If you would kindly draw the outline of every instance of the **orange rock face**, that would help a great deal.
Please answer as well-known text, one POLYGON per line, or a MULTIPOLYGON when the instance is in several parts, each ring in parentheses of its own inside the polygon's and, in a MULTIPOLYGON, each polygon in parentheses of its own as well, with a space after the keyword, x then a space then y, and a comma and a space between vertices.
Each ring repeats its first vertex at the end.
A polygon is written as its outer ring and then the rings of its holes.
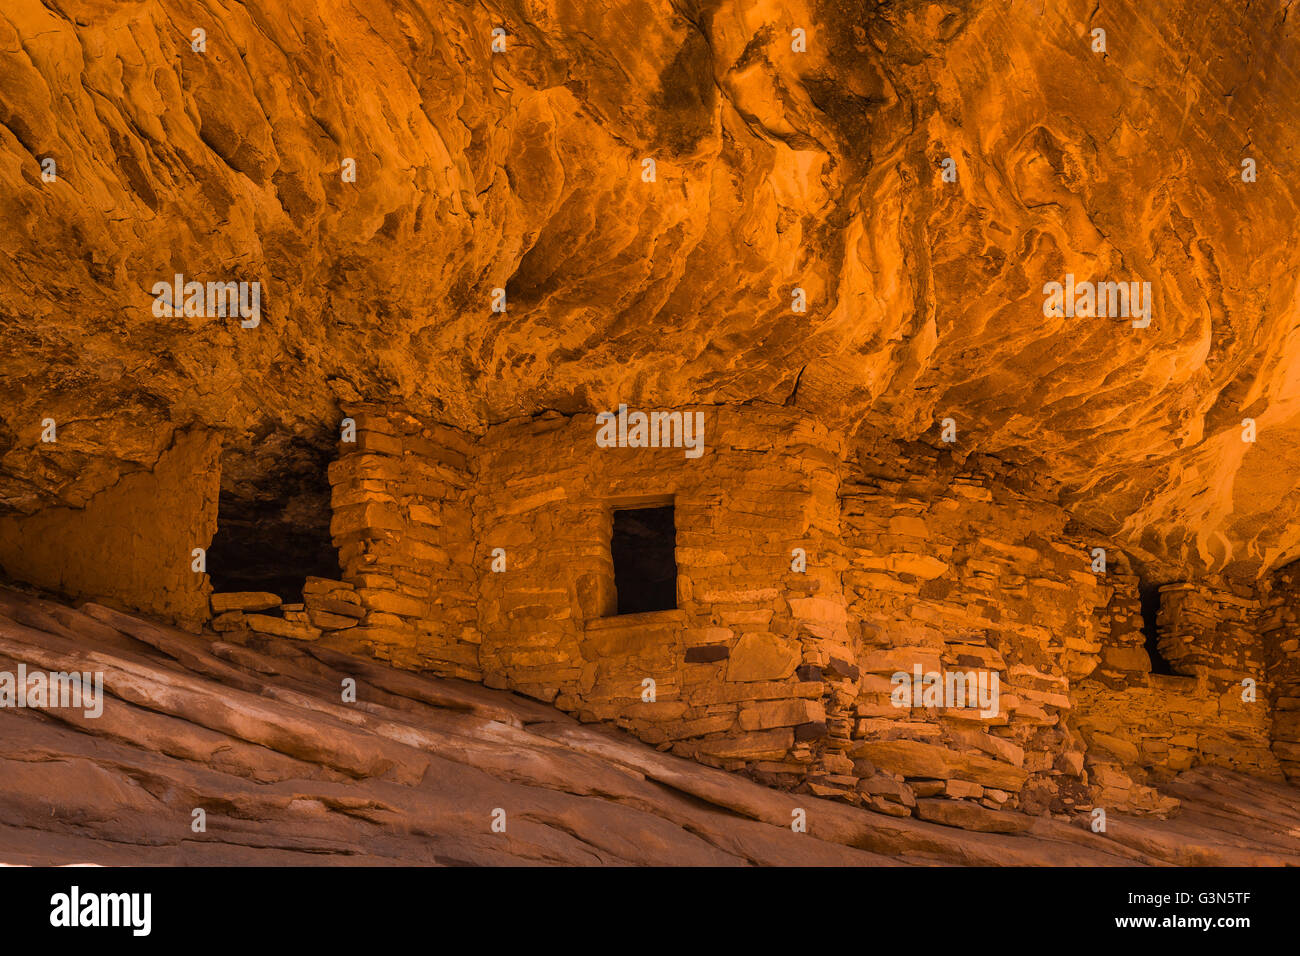
POLYGON ((9 4, 0 24, 4 66, 0 146, 5 254, 0 502, 17 511, 84 502, 129 470, 152 466, 179 426, 210 424, 246 454, 267 440, 321 442, 336 428, 338 400, 386 399, 464 428, 549 409, 592 412, 623 401, 664 406, 763 399, 794 404, 851 428, 868 420, 900 438, 935 437, 942 417, 956 420, 963 444, 1050 476, 1078 515, 1158 562, 1169 580, 1191 568, 1255 573, 1300 555, 1295 481, 1300 372, 1289 229, 1297 214, 1291 108, 1293 23, 1269 5, 1207 13, 1203 4, 1056 4, 1037 17, 1006 16, 1001 4, 853 6, 714 4, 689 19, 669 3, 473 7, 454 5, 217 4, 201 14, 136 0, 128 3, 9 4), (1148 329, 1117 319, 1044 317, 1043 286, 1070 274, 1082 281, 1150 282, 1153 309, 1148 329), (261 324, 152 314, 154 284, 179 274, 193 280, 261 282, 261 324), (55 449, 37 440, 45 417, 63 425, 55 449), (1165 23, 1201 23, 1169 42, 1165 23), (1241 442, 1244 417, 1256 420, 1258 441, 1241 442), (507 312, 493 313, 493 289, 504 289, 507 312), (57 179, 42 180, 43 159, 54 159, 57 179))
POLYGON ((1099 809, 1166 817, 1196 788, 1178 774, 1246 774, 1283 792, 1300 770, 1300 345, 1292 225, 1297 220, 1294 21, 1270 5, 1058 3, 1010 15, 1003 3, 621 3, 288 5, 270 0, 179 8, 165 2, 17 1, 0 14, 0 567, 5 579, 182 625, 258 673, 249 646, 369 659, 529 696, 583 721, 613 723, 658 750, 806 795, 885 815, 998 834, 1023 833, 1021 813, 1078 822, 1099 809))

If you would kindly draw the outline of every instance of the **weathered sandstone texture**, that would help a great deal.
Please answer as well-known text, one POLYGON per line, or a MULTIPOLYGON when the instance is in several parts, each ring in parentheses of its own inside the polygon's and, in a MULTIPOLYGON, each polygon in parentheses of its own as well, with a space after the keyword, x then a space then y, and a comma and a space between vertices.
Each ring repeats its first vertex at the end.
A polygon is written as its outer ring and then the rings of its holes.
POLYGON ((1192 765, 1214 765, 1281 780, 1279 755, 1294 745, 1295 592, 1290 572, 1254 587, 1183 583, 1160 588, 1158 648, 1176 674, 1153 674, 1142 628, 1138 574, 1114 542, 1086 529, 1003 462, 987 456, 960 461, 926 447, 859 433, 851 442, 789 406, 755 405, 678 409, 703 413, 707 449, 693 460, 679 448, 597 448, 595 416, 548 416, 502 424, 477 437, 386 407, 349 408, 355 440, 342 442, 333 466, 334 536, 352 614, 330 630, 247 617, 252 630, 327 641, 330 646, 528 694, 588 721, 613 721, 652 745, 782 787, 833 796, 897 815, 919 814, 941 796, 990 810, 1009 808, 1066 813, 1115 806, 1164 815, 1178 805, 1153 787, 1192 765), (672 501, 676 517, 676 608, 643 614, 617 615, 610 541, 613 510, 672 501), (898 706, 895 674, 997 674, 1000 696, 993 713, 919 700, 898 706))
POLYGON ((1300 865, 1300 817, 1290 788, 1211 768, 1188 771, 1167 786, 1184 801, 1177 820, 1152 820, 1115 813, 1104 835, 1051 819, 1012 813, 961 821, 926 800, 919 820, 896 819, 807 794, 790 795, 651 748, 609 728, 586 726, 543 704, 466 682, 417 675, 301 641, 244 631, 206 639, 89 603, 77 609, 0 587, 0 669, 102 671, 107 695, 101 717, 88 719, 77 708, 0 710, 0 864, 382 865, 650 864, 655 865, 1300 865), (356 704, 340 702, 343 680, 356 681, 356 704), (203 831, 194 830, 195 809, 205 810, 203 831), (807 831, 791 826, 801 812, 807 831))
POLYGON ((1013 10, 1002 0, 844 4, 600 0, 583 4, 214 0, 199 7, 162 0, 9 0, 0 19, 0 509, 20 512, 85 503, 129 472, 151 469, 176 432, 196 423, 224 432, 226 453, 250 465, 223 480, 226 495, 274 495, 285 449, 329 447, 340 402, 384 401, 469 430, 540 412, 785 400, 845 432, 868 417, 897 439, 934 441, 942 417, 958 422, 962 446, 1054 478, 1073 512, 1157 568, 1161 584, 1226 570, 1250 577, 1300 558, 1300 336, 1296 332, 1300 166, 1295 111, 1297 19, 1284 1, 1060 0, 1013 10), (1148 329, 1118 318, 1045 318, 1042 287, 1070 273, 1087 280, 1150 281, 1155 305, 1148 329), (151 287, 180 273, 197 281, 262 281, 262 322, 152 314, 151 287), (58 449, 38 455, 42 420, 60 423, 58 449), (1242 418, 1258 423, 1257 443, 1240 441, 1242 418), (492 289, 505 290, 507 312, 492 313, 492 289), (793 288, 806 291, 807 312, 792 312, 793 288), (343 159, 356 159, 356 182, 342 179, 343 159), (43 159, 56 160, 57 180, 42 180, 43 159), (1256 181, 1242 181, 1242 160, 1256 162, 1256 181), (506 51, 491 52, 496 28, 507 33, 506 51), (1093 29, 1106 30, 1106 52, 1094 51, 1093 29), (656 160, 656 181, 643 181, 644 159, 656 160))
POLYGON ((307 576, 297 603, 268 592, 217 592, 191 567, 189 546, 213 538, 220 470, 215 436, 199 429, 185 434, 152 473, 132 474, 81 509, 56 509, 0 522, 0 561, 12 577, 157 613, 193 628, 294 639, 527 694, 587 721, 612 721, 652 745, 786 789, 841 799, 882 812, 984 829, 1002 827, 979 814, 1012 809, 1068 815, 1100 807, 1166 815, 1179 804, 1162 786, 1181 771, 1207 764, 1272 779, 1297 776, 1297 589, 1293 566, 1250 585, 1215 578, 1160 586, 1157 641, 1143 632, 1139 573, 1116 543, 1086 528, 1017 469, 988 455, 964 458, 863 430, 848 438, 793 407, 755 403, 675 409, 701 418, 706 439, 699 458, 678 448, 600 448, 595 416, 549 415, 497 425, 479 436, 381 404, 349 406, 333 465, 331 530, 342 580, 307 576), (670 611, 618 615, 610 542, 614 510, 665 503, 675 507, 676 602, 670 611), (1001 695, 990 714, 961 703, 895 700, 897 675, 996 675, 1001 695), (1152 650, 1174 673, 1152 673, 1152 650))
MULTIPOLYGON (((341 787, 304 805, 370 813, 364 786, 347 795, 342 782, 397 775, 403 809, 418 804, 424 747, 457 751, 461 725, 424 713, 448 738, 400 722, 411 696, 357 720, 262 680, 277 668, 372 667, 419 699, 433 679, 466 681, 474 703, 519 694, 582 722, 623 728, 672 771, 781 801, 827 799, 839 817, 1004 832, 1105 811, 1168 817, 1230 780, 1292 798, 1300 770, 1300 303, 1297 18, 1284 0, 1091 0, 757 4, 744 0, 373 2, 9 0, 0 14, 0 567, 4 578, 119 610, 15 610, 55 626, 17 634, 52 661, 92 655, 82 640, 138 654, 141 630, 177 649, 166 676, 125 680, 119 700, 206 726, 205 751, 151 723, 103 732, 157 758, 219 753, 230 737, 265 748, 232 756, 234 775, 317 773, 280 761, 310 756, 341 787), (674 607, 619 615, 611 537, 618 509, 673 505, 674 607), (596 415, 621 406, 703 418, 703 449, 598 447, 596 415), (1065 280, 1151 284, 1150 321, 1044 312, 1046 285, 1065 280), (154 286, 173 281, 259 283, 258 319, 157 309, 154 286), (331 718, 295 724, 286 756, 276 716, 239 697, 234 718, 213 687, 191 712, 167 680, 229 659, 217 683, 331 718), (998 678, 992 711, 921 696, 900 704, 896 677, 916 673, 948 681, 998 678), (125 608, 205 633, 211 647, 111 616, 125 608), (363 723, 364 736, 312 737, 363 723)), ((116 788, 81 737, 40 738, 50 758, 116 788)), ((574 860, 562 809, 528 856, 574 860)), ((587 754, 536 780, 580 790, 587 754)), ((695 857, 770 858, 720 836, 695 857)), ((253 815, 303 811, 292 785, 253 815)), ((549 715, 587 744, 613 737, 549 715)), ((600 858, 639 858, 632 837, 600 858)), ((32 734, 52 733, 50 720, 18 715, 32 734)))
POLYGON ((220 442, 216 435, 202 429, 181 433, 151 471, 129 474, 79 507, 52 507, 33 515, 0 518, 0 570, 10 579, 34 583, 67 595, 104 599, 131 609, 151 612, 194 628, 207 621, 210 587, 206 573, 194 571, 197 549, 206 550, 217 528, 220 442))

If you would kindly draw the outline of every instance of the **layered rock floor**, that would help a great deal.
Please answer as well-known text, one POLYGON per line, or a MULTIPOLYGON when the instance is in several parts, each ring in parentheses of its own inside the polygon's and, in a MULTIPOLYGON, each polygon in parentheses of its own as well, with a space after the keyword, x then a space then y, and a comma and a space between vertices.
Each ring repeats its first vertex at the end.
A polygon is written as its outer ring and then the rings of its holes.
POLYGON ((1009 833, 979 832, 874 813, 802 794, 779 793, 738 776, 663 754, 615 730, 581 724, 546 705, 480 686, 399 671, 314 644, 257 635, 196 636, 88 602, 78 608, 0 587, 0 671, 102 671, 106 696, 102 717, 88 718, 80 709, 0 709, 0 864, 353 864, 946 865, 959 864, 1174 865, 1300 865, 1300 791, 1208 767, 1186 772, 1167 788, 1184 803, 1180 814, 1166 821, 1110 815, 1106 834, 1092 834, 1086 824, 1003 813, 1009 833), (356 681, 356 703, 342 703, 345 679, 356 681), (806 813, 807 833, 790 828, 798 808, 806 813), (206 815, 206 832, 192 830, 195 809, 206 815))

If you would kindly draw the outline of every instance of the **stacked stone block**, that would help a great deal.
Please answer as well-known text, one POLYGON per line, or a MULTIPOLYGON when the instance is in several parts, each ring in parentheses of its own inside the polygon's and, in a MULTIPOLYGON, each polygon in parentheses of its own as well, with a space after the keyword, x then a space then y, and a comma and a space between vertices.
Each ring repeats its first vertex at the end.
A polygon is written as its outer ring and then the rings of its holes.
POLYGON ((833 758, 847 743, 844 717, 834 724, 836 683, 849 679, 854 669, 837 563, 839 439, 820 426, 780 407, 683 409, 705 413, 705 451, 689 460, 680 448, 598 448, 594 415, 554 416, 495 427, 483 439, 474 512, 481 590, 479 618, 485 681, 542 698, 587 720, 611 720, 664 749, 783 784, 852 791, 851 761, 833 758), (614 509, 670 502, 676 514, 677 609, 643 615, 616 616, 610 537, 614 509), (506 552, 506 571, 491 572, 491 553, 499 547, 506 552), (807 571, 792 570, 796 547, 807 553, 807 571))
POLYGON ((1286 777, 1293 781, 1300 780, 1300 563, 1294 563, 1277 570, 1271 578, 1269 591, 1261 611, 1259 628, 1266 651, 1267 674, 1273 708, 1271 732, 1271 749, 1286 777))
POLYGON ((1159 649, 1177 673, 1199 677, 1218 690, 1239 686, 1247 678, 1258 680, 1264 672, 1263 648, 1256 629, 1260 603, 1253 589, 1231 589, 1226 583, 1171 583, 1160 588, 1159 649))
POLYGON ((1093 611, 1110 596, 1089 567, 1088 546, 1065 535, 1069 517, 1060 509, 1029 498, 999 479, 1006 469, 994 460, 974 458, 961 465, 932 449, 881 441, 861 448, 842 490, 845 540, 850 560, 843 579, 849 610, 859 630, 859 686, 854 733, 858 773, 883 770, 920 797, 943 795, 992 809, 1010 806, 1067 810, 1085 801, 1082 743, 1063 718, 1071 709, 1070 682, 1095 668, 1101 650, 1093 611), (1000 712, 987 718, 969 709, 895 706, 893 674, 914 672, 918 665, 923 673, 985 672, 999 676, 1000 712))
POLYGON ((283 602, 278 595, 267 592, 222 592, 211 595, 212 628, 219 632, 245 630, 299 640, 315 641, 356 627, 366 613, 354 588, 345 582, 309 576, 303 586, 303 602, 283 602))
POLYGON ((330 528, 345 582, 353 587, 365 614, 359 625, 345 634, 354 647, 401 666, 428 669, 443 675, 479 680, 475 574, 468 489, 471 481, 470 439, 452 428, 422 422, 409 415, 381 408, 360 407, 347 410, 355 428, 355 441, 340 441, 339 459, 330 466, 333 517, 330 528))
POLYGON ((1207 583, 1177 583, 1161 587, 1157 646, 1177 673, 1172 675, 1151 674, 1150 661, 1133 631, 1133 608, 1141 615, 1136 577, 1121 572, 1112 579, 1115 595, 1107 609, 1112 631, 1103 634, 1102 666, 1075 689, 1077 726, 1088 745, 1087 765, 1098 805, 1162 814, 1177 804, 1159 795, 1152 786, 1198 764, 1216 765, 1276 779, 1280 768, 1268 747, 1270 708, 1264 685, 1263 653, 1257 625, 1258 599, 1207 583), (1251 694, 1248 680, 1256 683, 1251 694))
MULTIPOLYGON (((1220 587, 1166 587, 1161 644, 1187 677, 1152 676, 1143 641, 1137 577, 1118 549, 1075 525, 1043 489, 1018 486, 1014 468, 982 455, 959 461, 930 447, 859 437, 850 456, 843 438, 791 408, 759 405, 678 409, 705 414, 705 446, 698 459, 677 448, 599 448, 596 416, 550 414, 491 427, 478 438, 387 408, 348 409, 356 431, 330 470, 342 582, 309 581, 301 606, 227 609, 223 624, 310 639, 533 696, 587 720, 613 722, 662 749, 771 783, 960 826, 999 829, 993 810, 1084 811, 1095 805, 1163 814, 1174 807, 1149 784, 1199 761, 1276 774, 1268 746, 1268 705, 1245 709, 1230 699, 1244 676, 1265 676, 1256 598, 1220 587), (675 510, 676 608, 618 616, 611 540, 615 510, 671 504, 675 510), (996 674, 1000 700, 995 713, 922 701, 896 706, 894 674, 996 674), (1107 573, 1094 573, 1092 547, 1108 548, 1107 573)), ((1276 588, 1270 680, 1294 689, 1277 697, 1279 714, 1296 703, 1294 609, 1289 577, 1276 588)), ((1284 716, 1275 722, 1276 751, 1294 755, 1295 722, 1284 716)))
POLYGON ((1089 680, 1098 682, 1113 690, 1146 686, 1152 669, 1152 662, 1147 651, 1141 602, 1139 576, 1133 572, 1127 556, 1113 548, 1106 548, 1106 570, 1103 580, 1110 593, 1110 599, 1097 613, 1097 632, 1101 637, 1100 661, 1096 669, 1088 676, 1089 680))

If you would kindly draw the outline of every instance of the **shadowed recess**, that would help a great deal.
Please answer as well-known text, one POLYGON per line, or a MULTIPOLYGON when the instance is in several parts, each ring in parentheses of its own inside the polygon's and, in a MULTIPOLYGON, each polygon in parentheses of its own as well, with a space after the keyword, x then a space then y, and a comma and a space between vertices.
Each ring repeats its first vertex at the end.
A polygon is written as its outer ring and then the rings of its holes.
POLYGON ((207 569, 215 591, 267 591, 287 602, 299 602, 306 576, 339 577, 338 558, 330 537, 330 490, 325 471, 329 453, 299 440, 272 436, 261 443, 261 454, 245 458, 238 450, 223 455, 223 477, 219 500, 217 530, 207 554, 207 569), (257 469, 245 467, 256 460, 257 469))
POLYGON ((674 507, 662 507, 615 511, 611 544, 618 598, 618 615, 672 609, 676 607, 676 577, 674 507))

